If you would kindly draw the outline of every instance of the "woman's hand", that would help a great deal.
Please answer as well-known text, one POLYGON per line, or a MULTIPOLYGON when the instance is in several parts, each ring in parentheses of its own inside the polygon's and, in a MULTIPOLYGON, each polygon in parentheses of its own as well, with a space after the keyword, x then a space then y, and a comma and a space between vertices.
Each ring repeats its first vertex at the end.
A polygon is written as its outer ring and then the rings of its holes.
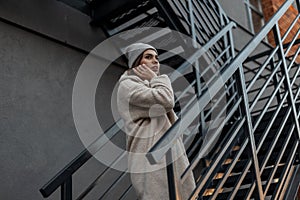
POLYGON ((157 76, 155 72, 154 72, 148 67, 144 64, 142 64, 132 69, 136 75, 138 75, 142 80, 146 80, 150 81, 153 78, 157 76))

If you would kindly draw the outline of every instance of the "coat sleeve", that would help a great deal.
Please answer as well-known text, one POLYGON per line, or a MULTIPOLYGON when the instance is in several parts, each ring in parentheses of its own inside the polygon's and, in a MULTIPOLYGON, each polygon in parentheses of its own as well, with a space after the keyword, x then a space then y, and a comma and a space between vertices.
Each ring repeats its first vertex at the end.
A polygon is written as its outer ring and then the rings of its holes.
POLYGON ((167 75, 162 75, 155 77, 150 81, 149 86, 141 84, 135 84, 132 89, 129 95, 129 104, 133 106, 137 109, 139 108, 142 110, 147 110, 150 117, 154 117, 159 116, 165 114, 173 109, 174 105, 174 97, 172 88, 171 83, 167 75))

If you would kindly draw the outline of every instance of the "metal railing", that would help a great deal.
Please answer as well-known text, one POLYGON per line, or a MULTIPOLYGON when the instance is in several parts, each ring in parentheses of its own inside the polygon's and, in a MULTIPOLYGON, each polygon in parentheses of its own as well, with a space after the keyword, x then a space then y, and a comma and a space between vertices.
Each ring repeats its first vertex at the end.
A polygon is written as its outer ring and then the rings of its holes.
MULTIPOLYGON (((221 148, 217 154, 210 157, 210 162, 205 172, 201 174, 197 180, 197 187, 189 198, 194 199, 204 196, 208 199, 213 199, 226 193, 221 186, 229 180, 229 175, 236 166, 241 155, 246 162, 244 169, 238 172, 234 188, 228 189, 226 199, 233 199, 239 192, 243 192, 243 198, 265 199, 267 195, 277 199, 284 194, 284 183, 288 180, 298 148, 299 140, 299 106, 295 103, 299 97, 299 80, 296 84, 299 72, 299 65, 295 61, 299 53, 299 47, 291 60, 287 55, 297 38, 297 34, 289 45, 282 44, 286 36, 281 36, 278 22, 292 4, 292 0, 285 2, 273 17, 233 60, 228 66, 220 71, 220 76, 213 78, 208 85, 208 90, 204 91, 188 112, 183 115, 153 147, 148 153, 149 162, 156 163, 167 156, 175 140, 181 136, 183 130, 188 127, 190 122, 194 120, 220 91, 233 76, 236 81, 238 93, 235 105, 229 111, 221 124, 229 122, 235 112, 239 112, 239 119, 233 124, 234 128, 230 131, 225 133, 225 139, 221 141, 221 148), (251 80, 246 86, 243 66, 249 63, 249 58, 264 39, 271 32, 275 35, 276 45, 273 50, 266 53, 263 64, 259 66, 251 80), (217 172, 222 168, 224 160, 230 153, 235 140, 240 140, 239 149, 218 186, 213 188, 210 195, 205 194, 211 187, 217 172), (253 86, 258 84, 262 88, 256 89, 255 95, 251 95, 253 86), (254 110, 258 103, 262 104, 260 110, 254 110), (298 66, 292 75, 291 70, 294 65, 298 66), (246 180, 249 173, 252 180, 246 180), (266 139, 272 138, 271 143, 266 139), (264 72, 264 78, 260 77, 264 72), (292 88, 298 88, 293 92, 292 88), (283 112, 283 116, 277 117, 283 112), (274 100, 277 95, 277 102, 274 100), (274 130, 278 123, 277 130, 274 130)), ((180 178, 182 183, 189 172, 193 171, 203 156, 204 149, 210 147, 211 143, 207 142, 180 178)), ((169 196, 177 194, 174 182, 174 177, 169 177, 169 184, 173 186, 169 196)), ((219 129, 213 129, 212 138, 218 135, 219 129)), ((289 35, 290 27, 284 35, 289 35)))
MULTIPOLYGON (((274 200, 281 197, 293 167, 293 161, 297 152, 299 139, 299 107, 296 103, 299 98, 298 76, 299 68, 295 60, 299 53, 297 50, 292 58, 286 53, 298 42, 297 38, 291 44, 284 44, 278 29, 278 21, 294 1, 290 0, 285 2, 274 16, 252 40, 235 57, 233 42, 232 30, 234 23, 230 22, 216 1, 167 1, 158 1, 158 10, 164 15, 171 14, 177 17, 175 21, 168 23, 179 29, 189 27, 189 30, 179 30, 188 32, 203 48, 193 49, 191 56, 176 69, 182 73, 193 68, 196 75, 192 85, 198 92, 197 96, 190 99, 181 111, 179 119, 153 147, 148 154, 149 161, 155 163, 164 158, 171 159, 170 150, 174 141, 182 135, 183 131, 193 125, 194 119, 199 118, 200 122, 193 129, 190 135, 186 138, 185 143, 192 141, 195 134, 201 134, 188 153, 191 163, 181 177, 183 183, 189 172, 194 172, 197 186, 191 195, 190 199, 202 198, 207 199, 213 199, 217 198, 231 199, 239 197, 261 199, 271 195, 274 200), (257 47, 272 30, 277 40, 277 45, 272 49, 258 56, 253 55, 257 47), (244 68, 249 67, 254 70, 247 83, 245 81, 244 68), (199 65, 201 58, 208 61, 204 66, 199 65), (205 159, 206 165, 199 170, 199 164, 205 159), (179 15, 170 11, 170 5, 179 15), (265 60, 256 62, 257 58, 265 60), (157 148, 164 150, 156 152, 157 148), (262 87, 258 89, 257 84, 262 87), (262 105, 257 109, 258 104, 262 105), (257 66, 257 62, 262 64, 257 66)), ((118 121, 92 144, 40 189, 43 196, 48 197, 61 186, 61 199, 72 199, 72 176, 83 165, 111 139, 117 136, 122 126, 122 121, 118 121)), ((102 176, 110 170, 124 155, 122 154, 111 163, 76 199, 83 199, 99 182, 102 176)), ((172 165, 167 166, 170 199, 178 199, 178 194, 172 165)), ((120 184, 126 175, 125 171, 119 174, 112 184, 103 193, 99 199, 104 198, 116 184, 120 184)), ((119 198, 126 199, 126 195, 133 189, 129 184, 119 198)), ((170 77, 172 81, 176 81, 177 76, 173 73, 170 77)))

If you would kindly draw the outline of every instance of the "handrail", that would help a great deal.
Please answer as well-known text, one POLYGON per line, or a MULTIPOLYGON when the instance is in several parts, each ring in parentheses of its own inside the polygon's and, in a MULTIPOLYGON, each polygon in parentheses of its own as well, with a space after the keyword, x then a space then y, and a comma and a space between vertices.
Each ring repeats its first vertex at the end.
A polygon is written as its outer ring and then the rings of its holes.
POLYGON ((123 126, 123 123, 120 119, 119 121, 115 123, 104 132, 106 133, 100 136, 90 145, 85 149, 68 164, 61 170, 50 180, 40 189, 41 194, 45 197, 49 196, 71 176, 98 151, 119 131, 118 127, 123 126))
POLYGON ((48 197, 60 186, 66 181, 67 181, 70 176, 76 171, 88 160, 92 157, 92 156, 89 151, 87 151, 86 149, 83 151, 75 158, 65 167, 58 173, 39 190, 43 196, 44 197, 48 197))
POLYGON ((187 121, 193 121, 199 112, 196 111, 200 111, 204 109, 211 99, 210 96, 215 96, 218 91, 223 87, 225 82, 231 78, 232 76, 240 66, 266 36, 269 31, 275 26, 278 20, 283 15, 293 2, 293 0, 287 0, 279 9, 276 13, 254 38, 250 40, 247 44, 241 51, 233 60, 226 69, 222 71, 220 76, 215 78, 209 86, 208 85, 209 90, 206 90, 200 98, 194 104, 189 111, 176 121, 174 125, 165 133, 163 137, 158 140, 148 152, 147 155, 149 162, 154 164, 159 162, 166 154, 176 140, 181 136, 183 132, 188 126, 187 121))

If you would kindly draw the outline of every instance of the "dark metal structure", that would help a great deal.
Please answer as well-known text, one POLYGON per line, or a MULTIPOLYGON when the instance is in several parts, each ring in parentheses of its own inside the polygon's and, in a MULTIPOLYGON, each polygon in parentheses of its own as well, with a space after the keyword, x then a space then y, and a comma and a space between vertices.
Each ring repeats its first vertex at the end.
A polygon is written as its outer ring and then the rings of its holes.
MULTIPOLYGON (((176 101, 184 98, 185 105, 179 105, 178 113, 179 119, 149 151, 148 158, 150 162, 155 163, 163 159, 172 159, 171 152, 173 141, 182 136, 182 130, 190 130, 191 134, 185 137, 185 143, 190 161, 190 165, 180 178, 184 181, 188 172, 192 171, 195 175, 197 187, 190 196, 190 199, 290 199, 295 193, 295 188, 299 184, 295 178, 298 171, 299 138, 300 134, 299 123, 300 110, 299 103, 300 83, 299 76, 300 68, 298 62, 300 47, 297 34, 292 41, 286 41, 287 36, 299 19, 299 13, 285 34, 281 35, 279 28, 279 21, 293 3, 292 0, 286 0, 273 17, 249 42, 244 48, 239 50, 234 48, 234 39, 233 34, 234 28, 241 29, 236 23, 228 19, 217 1, 200 0, 196 1, 188 0, 184 1, 178 0, 154 1, 146 0, 138 3, 131 2, 125 5, 132 11, 122 14, 118 8, 103 17, 100 25, 106 32, 108 37, 119 32, 149 24, 159 27, 168 27, 191 36, 194 40, 201 44, 201 48, 178 40, 167 44, 177 49, 190 47, 191 51, 180 52, 189 54, 189 59, 185 60, 175 55, 162 61, 166 63, 173 61, 172 66, 185 75, 190 83, 190 87, 196 91, 196 95, 189 96, 188 88, 182 89, 176 101), (267 45, 264 40, 270 33, 275 37, 276 46, 267 45)), ((57 188, 61 186, 61 199, 72 199, 72 175, 80 168, 99 150, 105 145, 105 139, 103 135, 91 145, 94 152, 85 150, 44 186, 40 190, 44 197, 50 196, 57 188)), ((130 184, 123 180, 128 179, 128 174, 123 172, 105 189, 99 199, 105 199, 112 194, 114 199, 134 199, 134 192, 130 184), (119 187, 118 191, 115 195, 114 190, 119 187)), ((181 199, 174 181, 172 163, 168 167, 169 189, 170 199, 181 199)), ((86 189, 77 199, 83 199, 97 184, 101 184, 101 177, 112 169, 108 166, 86 189)), ((121 120, 105 132, 105 137, 110 139, 119 135, 121 120)), ((167 35, 158 35, 153 41, 159 41, 167 35)), ((124 155, 122 155, 111 164, 115 166, 124 155)), ((176 82, 176 76, 171 75, 172 82, 176 82)), ((296 0, 298 12, 300 7, 296 0)))

